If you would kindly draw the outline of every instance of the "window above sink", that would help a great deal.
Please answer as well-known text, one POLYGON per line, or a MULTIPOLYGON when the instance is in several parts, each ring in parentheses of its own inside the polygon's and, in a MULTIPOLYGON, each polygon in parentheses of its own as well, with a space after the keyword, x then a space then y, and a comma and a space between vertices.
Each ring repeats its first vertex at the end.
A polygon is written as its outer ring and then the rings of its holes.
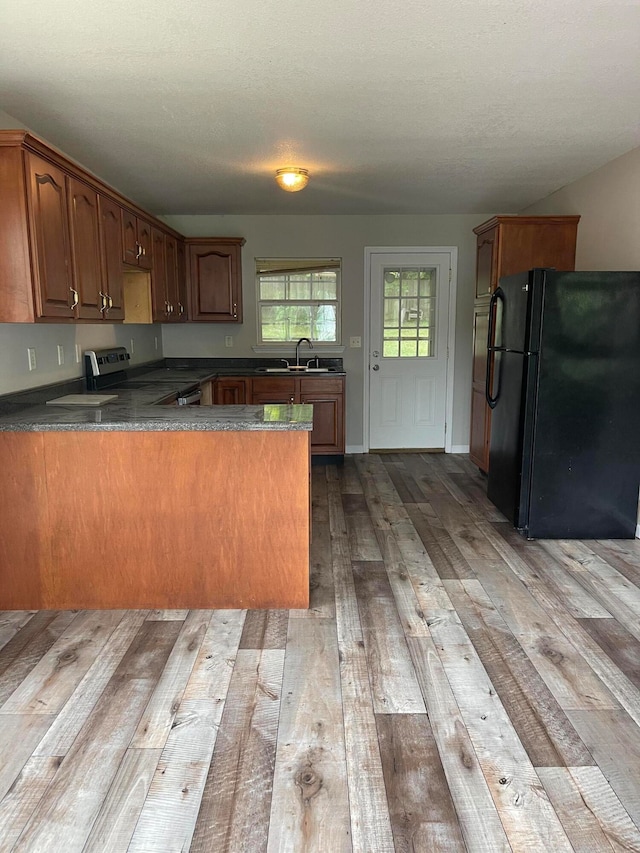
POLYGON ((340 301, 341 279, 341 260, 337 258, 256 258, 257 327, 258 344, 261 349, 273 348, 282 350, 283 345, 294 344, 301 338, 311 339, 315 348, 335 347, 341 343, 341 306, 340 301))

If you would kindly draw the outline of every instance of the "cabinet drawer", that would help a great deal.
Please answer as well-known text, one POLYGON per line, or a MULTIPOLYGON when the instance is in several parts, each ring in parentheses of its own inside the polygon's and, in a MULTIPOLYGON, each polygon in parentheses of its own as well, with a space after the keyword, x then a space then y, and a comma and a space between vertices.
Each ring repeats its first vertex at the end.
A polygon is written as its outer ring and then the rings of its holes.
POLYGON ((300 378, 300 394, 312 394, 320 396, 329 394, 334 395, 343 391, 343 378, 300 378))
POLYGON ((288 377, 261 377, 252 379, 252 389, 253 393, 280 394, 295 395, 295 379, 288 377))

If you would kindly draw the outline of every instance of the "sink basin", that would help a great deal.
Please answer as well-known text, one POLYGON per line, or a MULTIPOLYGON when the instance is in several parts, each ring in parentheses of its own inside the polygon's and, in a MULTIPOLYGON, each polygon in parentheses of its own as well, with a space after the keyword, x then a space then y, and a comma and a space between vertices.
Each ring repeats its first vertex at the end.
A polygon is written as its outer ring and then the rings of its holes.
POLYGON ((288 368, 284 367, 280 368, 268 368, 262 369, 258 368, 257 370, 261 372, 272 373, 289 374, 306 373, 310 372, 317 373, 336 372, 336 368, 312 368, 292 366, 288 368))

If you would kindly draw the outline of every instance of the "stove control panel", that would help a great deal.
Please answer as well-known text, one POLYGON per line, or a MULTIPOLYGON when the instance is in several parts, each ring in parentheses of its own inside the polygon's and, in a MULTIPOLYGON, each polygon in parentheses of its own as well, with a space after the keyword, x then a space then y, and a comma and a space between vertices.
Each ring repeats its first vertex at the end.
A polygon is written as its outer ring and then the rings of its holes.
POLYGON ((114 348, 98 350, 88 350, 84 352, 85 360, 85 372, 87 376, 96 377, 127 370, 130 356, 125 347, 114 347, 114 348))

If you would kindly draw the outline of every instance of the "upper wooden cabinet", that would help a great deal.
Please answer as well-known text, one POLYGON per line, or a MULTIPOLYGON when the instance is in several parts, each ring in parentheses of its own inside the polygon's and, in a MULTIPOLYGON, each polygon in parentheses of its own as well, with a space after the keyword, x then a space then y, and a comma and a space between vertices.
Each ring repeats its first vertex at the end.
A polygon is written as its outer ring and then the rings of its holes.
POLYGON ((244 238, 188 238, 186 241, 188 253, 188 278, 191 301, 190 319, 194 321, 242 323, 242 294, 241 249, 245 242, 244 238))
POLYGON ((580 216, 496 216, 474 229, 477 241, 476 298, 488 297, 497 286, 499 278, 538 267, 553 267, 559 270, 574 270, 577 231, 580 216))
POLYGON ((485 400, 486 358, 489 302, 491 294, 498 285, 500 278, 537 267, 551 267, 561 270, 573 270, 575 266, 576 239, 579 216, 497 216, 475 228, 476 238, 476 275, 473 341, 473 367, 470 444, 470 459, 483 471, 488 472, 489 462, 491 412, 485 400))
POLYGON ((188 291, 186 273, 186 248, 184 240, 178 239, 176 248, 177 286, 178 299, 177 304, 177 317, 178 321, 183 322, 189 318, 188 307, 188 291))
POLYGON ((102 291, 105 298, 106 306, 102 314, 105 319, 111 322, 124 320, 123 277, 121 258, 122 253, 121 208, 117 203, 103 195, 98 195, 99 227, 100 233, 102 268, 102 291))
POLYGON ((142 220, 128 210, 122 210, 122 230, 123 262, 149 271, 152 267, 152 228, 146 221, 142 220))
POLYGON ((71 241, 72 276, 75 288, 78 294, 77 317, 95 320, 101 319, 108 307, 108 299, 103 290, 102 280, 103 276, 99 227, 99 213, 98 194, 86 184, 74 178, 67 177, 67 184, 71 241))
MULTIPOLYGON (((77 316, 79 295, 73 284, 66 184, 65 175, 61 170, 29 152, 27 159, 29 181, 27 202, 29 210, 30 233, 33 250, 32 258, 34 266, 32 272, 39 285, 36 293, 35 316, 43 317, 71 319, 77 316)), ((7 211, 3 209, 2 218, 4 222, 7 211)))
MULTIPOLYGON (((155 227, 175 241, 182 239, 179 235, 39 139, 23 130, 0 130, 0 323, 46 321, 122 321, 124 317, 123 283, 125 270, 148 271, 151 266, 151 229, 155 227)), ((177 259, 171 268, 172 280, 182 287, 182 318, 186 315, 185 283, 177 259)))

